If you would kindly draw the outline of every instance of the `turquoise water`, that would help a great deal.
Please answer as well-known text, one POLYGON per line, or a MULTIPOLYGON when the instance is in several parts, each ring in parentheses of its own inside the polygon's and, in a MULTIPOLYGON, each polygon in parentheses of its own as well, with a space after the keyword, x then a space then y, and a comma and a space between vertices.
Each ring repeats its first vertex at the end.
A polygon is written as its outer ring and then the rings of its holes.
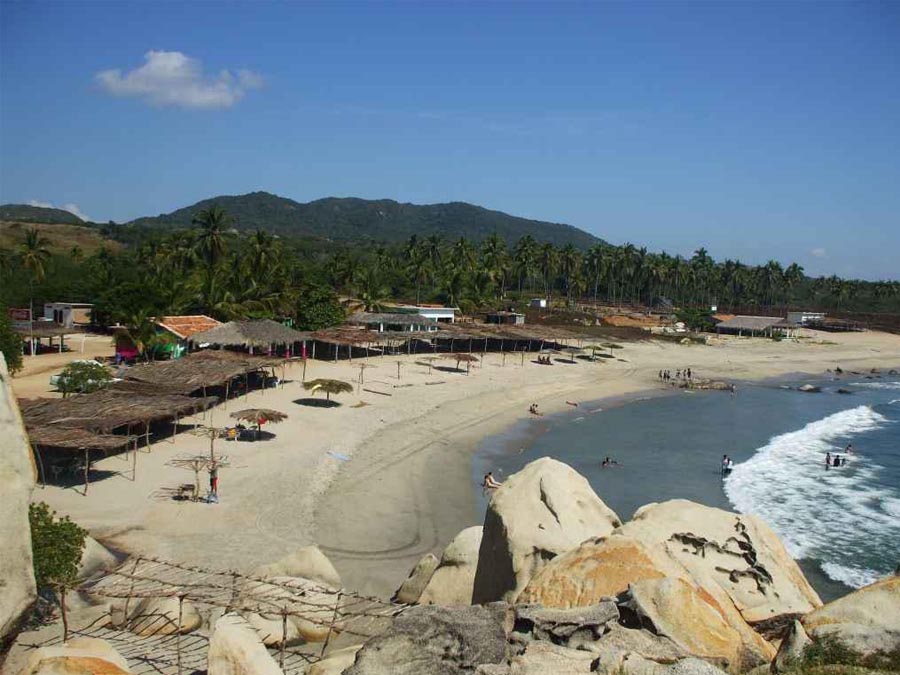
POLYGON ((642 504, 680 497, 724 509, 755 513, 764 518, 782 538, 822 597, 831 599, 894 571, 900 560, 900 377, 847 374, 838 379, 811 379, 755 385, 739 385, 736 395, 720 392, 679 392, 636 401, 580 406, 558 416, 527 419, 502 436, 487 440, 475 456, 473 470, 478 477, 491 469, 500 481, 537 457, 551 456, 568 464, 587 477, 597 494, 625 520, 642 504), (825 452, 842 452, 849 442, 856 449, 847 466, 825 470, 825 452), (720 469, 722 454, 728 454, 737 464, 731 476, 722 480, 720 469), (805 393, 789 388, 808 383, 820 385, 822 393, 805 393), (612 468, 600 467, 606 455, 620 463, 612 468), (850 395, 836 393, 839 387, 852 391, 850 395))

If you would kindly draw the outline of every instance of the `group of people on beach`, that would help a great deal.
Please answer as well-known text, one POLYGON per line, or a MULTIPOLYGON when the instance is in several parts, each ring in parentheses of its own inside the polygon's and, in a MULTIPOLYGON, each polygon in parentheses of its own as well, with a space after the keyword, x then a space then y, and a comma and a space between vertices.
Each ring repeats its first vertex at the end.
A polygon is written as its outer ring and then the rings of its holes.
POLYGON ((692 381, 692 371, 690 367, 682 369, 677 369, 674 378, 672 375, 670 370, 666 369, 658 371, 658 379, 663 382, 667 383, 673 380, 677 380, 692 381))
POLYGON ((543 414, 539 412, 537 403, 534 403, 529 406, 529 414, 537 416, 541 416, 543 414))
MULTIPOLYGON (((825 464, 825 469, 828 470, 832 467, 839 467, 846 466, 848 462, 848 457, 838 454, 832 455, 830 451, 826 453, 825 464)), ((852 455, 854 451, 852 444, 848 444, 845 450, 846 455, 852 455)))
POLYGON ((550 356, 542 356, 538 355, 537 358, 537 363, 541 365, 553 365, 550 356))

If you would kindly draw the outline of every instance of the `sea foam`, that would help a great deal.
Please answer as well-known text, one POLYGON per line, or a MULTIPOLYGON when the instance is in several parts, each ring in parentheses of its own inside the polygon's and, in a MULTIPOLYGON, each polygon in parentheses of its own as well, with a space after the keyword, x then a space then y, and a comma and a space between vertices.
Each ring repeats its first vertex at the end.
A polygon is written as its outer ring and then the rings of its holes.
POLYGON ((815 558, 822 561, 822 568, 829 577, 855 587, 870 583, 884 573, 859 565, 867 548, 882 541, 887 548, 900 539, 900 522, 897 518, 898 503, 894 494, 880 486, 875 478, 881 467, 866 458, 864 453, 850 455, 848 466, 825 470, 826 452, 845 454, 843 445, 857 435, 876 430, 890 422, 869 406, 860 406, 833 414, 808 424, 801 429, 774 437, 748 460, 735 467, 725 486, 726 495, 738 511, 755 514, 765 519, 783 539, 790 553, 796 558, 815 558))

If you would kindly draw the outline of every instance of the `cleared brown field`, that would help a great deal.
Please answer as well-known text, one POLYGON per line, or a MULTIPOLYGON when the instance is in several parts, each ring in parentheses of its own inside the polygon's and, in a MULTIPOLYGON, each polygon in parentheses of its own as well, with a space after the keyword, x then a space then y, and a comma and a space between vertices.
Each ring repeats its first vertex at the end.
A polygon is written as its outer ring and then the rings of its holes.
POLYGON ((87 257, 104 246, 111 251, 117 251, 121 249, 121 244, 106 238, 96 230, 88 227, 66 224, 52 224, 0 221, 0 248, 9 249, 14 249, 24 240, 26 231, 35 227, 49 242, 48 249, 54 253, 69 253, 76 245, 82 252, 87 257))

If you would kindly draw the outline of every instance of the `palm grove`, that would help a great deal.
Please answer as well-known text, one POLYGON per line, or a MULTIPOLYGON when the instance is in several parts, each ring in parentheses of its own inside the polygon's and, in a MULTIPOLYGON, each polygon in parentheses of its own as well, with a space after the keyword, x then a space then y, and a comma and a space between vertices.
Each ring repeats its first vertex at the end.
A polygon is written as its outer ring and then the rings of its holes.
POLYGON ((439 235, 415 236, 400 244, 310 242, 278 237, 260 229, 250 233, 238 233, 227 213, 215 206, 197 213, 191 229, 164 232, 148 231, 119 251, 104 247, 87 257, 80 249, 53 252, 37 229, 30 229, 15 249, 0 251, 0 302, 9 306, 41 306, 44 301, 58 300, 94 302, 94 321, 101 326, 119 323, 130 327, 138 346, 154 339, 152 317, 167 314, 205 313, 222 320, 265 317, 291 317, 300 329, 317 329, 340 323, 344 318, 345 299, 354 298, 368 310, 378 310, 387 298, 417 302, 445 302, 467 311, 507 305, 531 296, 549 297, 556 305, 590 301, 621 306, 648 306, 665 299, 679 307, 709 307, 760 312, 780 312, 792 305, 842 311, 898 311, 900 283, 846 280, 835 277, 810 279, 796 263, 785 267, 774 260, 756 267, 732 260, 716 263, 702 247, 689 258, 654 252, 628 244, 615 246, 600 242, 583 251, 570 244, 558 247, 526 235, 511 244, 495 234, 477 242, 462 238, 450 242, 439 235))

